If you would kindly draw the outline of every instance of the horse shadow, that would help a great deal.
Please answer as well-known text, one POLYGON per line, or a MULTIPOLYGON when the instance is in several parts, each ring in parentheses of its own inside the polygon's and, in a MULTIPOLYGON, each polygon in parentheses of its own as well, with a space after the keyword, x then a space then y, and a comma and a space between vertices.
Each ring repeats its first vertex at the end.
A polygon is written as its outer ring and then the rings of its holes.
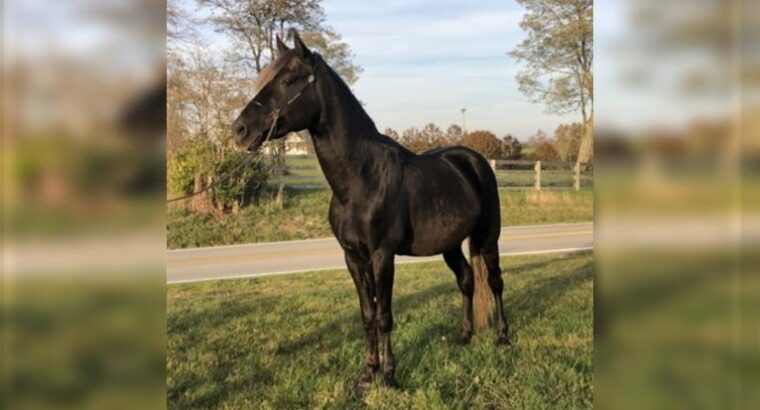
POLYGON ((586 282, 593 279, 593 270, 591 261, 569 272, 546 278, 539 279, 535 284, 526 287, 516 292, 505 292, 505 305, 507 319, 510 326, 511 338, 513 343, 519 340, 520 331, 528 327, 537 319, 543 316, 546 310, 556 305, 565 294, 581 286, 586 282))

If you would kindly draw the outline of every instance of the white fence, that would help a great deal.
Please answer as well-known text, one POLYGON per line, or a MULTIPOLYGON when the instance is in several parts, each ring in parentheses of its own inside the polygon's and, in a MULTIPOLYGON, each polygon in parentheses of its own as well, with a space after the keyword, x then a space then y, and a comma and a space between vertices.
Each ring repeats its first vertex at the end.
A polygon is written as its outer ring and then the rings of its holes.
POLYGON ((497 177, 497 183, 501 186, 526 187, 532 186, 534 190, 540 190, 544 187, 560 188, 572 186, 575 190, 579 190, 583 187, 590 186, 592 182, 591 164, 573 162, 551 161, 509 160, 497 160, 493 159, 489 162, 497 177), (527 179, 532 177, 532 181, 527 179))

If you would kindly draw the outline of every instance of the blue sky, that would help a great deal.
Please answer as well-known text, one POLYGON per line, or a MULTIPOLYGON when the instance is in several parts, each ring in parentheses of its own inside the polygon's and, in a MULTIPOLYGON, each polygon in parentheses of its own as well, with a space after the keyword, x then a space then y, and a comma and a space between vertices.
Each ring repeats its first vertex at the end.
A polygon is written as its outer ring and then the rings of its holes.
MULTIPOLYGON (((501 137, 509 133, 526 140, 539 129, 552 133, 559 123, 576 121, 580 114, 557 116, 544 113, 544 106, 530 103, 518 90, 514 75, 520 68, 507 55, 525 36, 519 25, 524 11, 516 2, 508 0, 463 1, 443 0, 377 0, 373 1, 323 0, 326 22, 337 30, 351 47, 357 63, 364 69, 353 89, 379 128, 391 127, 400 131, 411 126, 421 127, 432 121, 444 129, 453 123, 461 124, 461 108, 467 108, 467 130, 489 129, 501 137)), ((215 46, 224 47, 228 41, 209 27, 200 27, 202 34, 215 46)), ((197 16, 207 14, 205 10, 197 10, 195 0, 182 0, 185 7, 197 16)))
POLYGON ((357 95, 366 105, 366 109, 381 129, 388 126, 401 130, 410 126, 421 126, 432 121, 444 128, 453 123, 461 123, 460 108, 467 107, 467 130, 488 129, 500 136, 510 133, 524 140, 541 128, 551 133, 559 123, 573 120, 573 115, 562 117, 545 114, 543 106, 529 103, 518 91, 514 76, 519 68, 506 53, 525 37, 518 25, 524 11, 515 1, 445 1, 417 0, 360 2, 345 0, 325 0, 324 5, 328 23, 337 29, 352 48, 356 56, 356 62, 365 68, 354 88, 357 95))

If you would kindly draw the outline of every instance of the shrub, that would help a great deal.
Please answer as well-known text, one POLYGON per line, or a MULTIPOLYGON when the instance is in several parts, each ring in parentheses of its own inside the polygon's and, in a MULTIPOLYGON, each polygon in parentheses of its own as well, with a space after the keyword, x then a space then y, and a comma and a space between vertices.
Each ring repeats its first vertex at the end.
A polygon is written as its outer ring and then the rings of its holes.
POLYGON ((252 154, 234 151, 226 153, 222 160, 218 161, 213 168, 212 181, 216 181, 211 191, 211 196, 214 203, 221 205, 226 209, 232 208, 234 204, 243 205, 258 197, 261 192, 266 188, 269 173, 267 168, 259 157, 251 157, 252 154))
POLYGON ((196 189, 195 182, 198 176, 203 187, 213 184, 211 188, 203 195, 211 201, 214 208, 220 210, 229 210, 249 203, 256 198, 266 188, 269 172, 263 161, 256 155, 232 150, 223 150, 207 140, 200 138, 194 138, 183 145, 169 161, 167 180, 169 191, 175 195, 190 195, 196 189))
POLYGON ((167 183, 169 192, 176 195, 186 195, 192 193, 194 186, 194 180, 196 175, 208 175, 210 172, 215 161, 214 158, 213 145, 207 140, 200 138, 195 138, 185 142, 168 161, 167 183))

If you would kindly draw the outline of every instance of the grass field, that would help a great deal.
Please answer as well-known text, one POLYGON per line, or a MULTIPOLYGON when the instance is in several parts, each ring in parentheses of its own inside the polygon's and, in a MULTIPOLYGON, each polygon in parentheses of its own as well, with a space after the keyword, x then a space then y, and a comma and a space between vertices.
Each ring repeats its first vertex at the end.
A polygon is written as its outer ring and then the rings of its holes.
POLYGON ((461 323, 461 300, 453 275, 441 261, 397 266, 394 294, 395 329, 393 337, 397 366, 398 391, 375 385, 365 397, 355 394, 353 387, 364 360, 363 332, 354 287, 346 271, 317 272, 281 277, 219 281, 169 286, 167 293, 167 405, 173 409, 200 408, 433 408, 591 408, 593 395, 592 324, 593 264, 591 253, 502 258, 505 275, 505 297, 513 347, 496 346, 493 329, 476 334, 468 347, 455 343, 461 323))
MULTIPOLYGON (((327 220, 330 192, 324 189, 318 190, 288 190, 282 207, 266 206, 248 206, 237 214, 230 214, 221 216, 196 214, 181 208, 170 208, 167 214, 167 247, 177 248, 313 238, 330 236, 331 232, 327 220)), ((593 220, 593 191, 549 190, 541 191, 500 189, 502 224, 507 226, 588 221, 593 220)))
POLYGON ((277 185, 282 182, 289 187, 316 188, 327 188, 327 184, 324 178, 320 167, 315 157, 301 156, 286 156, 287 175, 283 176, 281 180, 275 178, 272 182, 272 185, 277 185))
MULTIPOLYGON (((498 187, 527 188, 532 188, 535 180, 535 172, 532 170, 498 170, 496 173, 498 187)), ((559 188, 572 189, 574 182, 574 177, 572 171, 564 170, 542 170, 541 175, 541 182, 542 188, 555 189, 559 188)), ((581 174, 581 189, 593 188, 593 180, 590 172, 585 172, 581 174)))
MULTIPOLYGON (((280 179, 271 180, 271 185, 276 186, 281 182, 286 186, 297 188, 318 188, 327 186, 316 158, 305 156, 286 156, 286 164, 289 172, 280 179)), ((534 170, 527 169, 519 169, 499 170, 496 174, 499 187, 515 187, 530 188, 534 183, 534 170)), ((542 174, 542 187, 551 188, 573 188, 573 172, 569 170, 553 170, 543 169, 542 174)), ((589 171, 581 173, 581 188, 590 188, 593 184, 592 175, 589 171)))

